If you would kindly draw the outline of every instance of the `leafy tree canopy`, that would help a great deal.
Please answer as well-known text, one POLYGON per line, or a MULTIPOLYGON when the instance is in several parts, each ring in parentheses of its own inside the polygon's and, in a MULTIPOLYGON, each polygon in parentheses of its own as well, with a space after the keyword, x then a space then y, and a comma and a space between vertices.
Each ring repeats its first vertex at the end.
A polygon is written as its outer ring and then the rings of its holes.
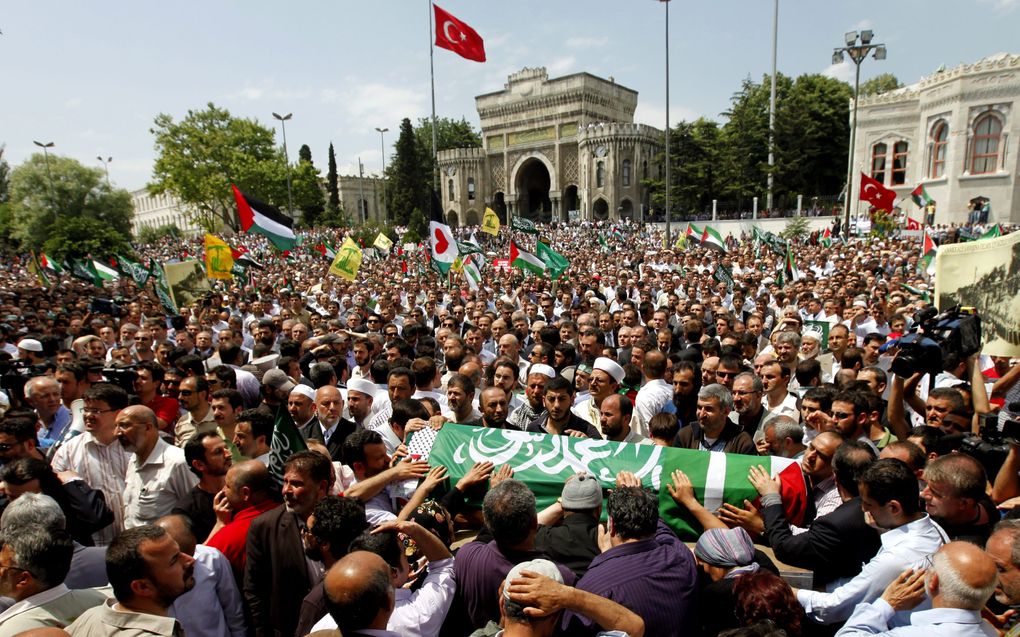
POLYGON ((879 95, 903 87, 903 85, 896 76, 890 73, 883 73, 864 82, 860 85, 860 93, 862 97, 867 96, 879 95))

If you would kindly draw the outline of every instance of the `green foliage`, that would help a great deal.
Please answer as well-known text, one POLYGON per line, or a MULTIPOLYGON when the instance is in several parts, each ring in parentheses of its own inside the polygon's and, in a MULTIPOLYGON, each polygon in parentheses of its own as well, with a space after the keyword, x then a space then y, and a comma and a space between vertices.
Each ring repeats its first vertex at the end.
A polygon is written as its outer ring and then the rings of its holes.
POLYGON ((149 189, 154 194, 171 193, 194 212, 194 221, 208 231, 218 231, 224 226, 235 226, 236 209, 230 184, 261 200, 285 210, 287 201, 286 168, 281 149, 276 146, 274 130, 252 120, 233 117, 228 111, 209 103, 205 110, 189 111, 186 117, 177 122, 168 114, 158 114, 150 131, 155 137, 157 158, 153 168, 154 180, 149 189))
POLYGON ((398 225, 406 225, 413 209, 428 209, 428 190, 429 178, 423 175, 422 160, 415 141, 415 134, 409 119, 405 118, 401 121, 400 130, 393 157, 387 169, 388 174, 387 179, 388 184, 387 195, 388 200, 387 209, 391 212, 394 222, 398 225))
POLYGON ((10 167, 4 156, 5 150, 5 146, 0 145, 0 204, 6 204, 9 200, 10 167))
POLYGON ((883 73, 868 80, 860 85, 860 95, 863 97, 868 96, 879 95, 902 87, 903 85, 896 76, 890 73, 883 73))
POLYGON ((301 211, 304 224, 310 227, 318 224, 325 210, 326 201, 321 178, 318 170, 310 160, 300 159, 292 174, 292 186, 294 206, 301 211))
POLYGON ((328 216, 335 219, 341 214, 339 198, 337 165, 334 148, 332 142, 329 144, 328 157, 327 189, 328 199, 326 209, 328 216))
POLYGON ((400 238, 392 227, 387 225, 385 222, 379 223, 372 221, 366 221, 366 222, 351 230, 353 239, 367 248, 372 247, 375 240, 380 232, 386 236, 396 244, 400 238))
MULTIPOLYGON (((745 210, 750 209, 752 197, 758 196, 762 206, 767 191, 768 171, 770 78, 766 75, 759 84, 747 77, 732 98, 722 124, 702 118, 692 122, 679 122, 671 132, 670 143, 672 182, 671 205, 675 214, 707 212, 713 199, 733 203, 745 210)), ((848 121, 851 90, 846 83, 816 74, 802 75, 794 80, 780 74, 777 78, 777 100, 774 145, 774 208, 793 208, 798 194, 811 196, 838 193, 845 179, 849 126, 848 121)), ((664 204, 663 182, 656 167, 664 160, 660 154, 649 171, 651 178, 642 180, 651 190, 651 204, 660 209, 664 204)))
POLYGON ((428 223, 424 215, 421 210, 416 208, 411 214, 407 226, 407 230, 403 236, 401 241, 416 243, 420 241, 426 237, 428 233, 428 223))
POLYGON ((792 241, 799 239, 807 235, 809 231, 808 219, 805 217, 791 217, 787 223, 785 228, 779 233, 779 237, 792 241))
MULTIPOLYGON (((481 136, 465 118, 458 120, 443 117, 436 120, 436 140, 437 152, 457 148, 478 148, 482 146, 481 136)), ((420 118, 414 129, 415 141, 418 152, 422 162, 422 171, 427 179, 428 184, 432 184, 434 165, 432 147, 432 123, 431 118, 420 118)))
POLYGON ((138 234, 138 241, 143 244, 149 244, 154 243, 164 238, 179 238, 182 236, 179 227, 173 224, 167 224, 156 227, 143 227, 138 234))
POLYGON ((879 209, 875 211, 871 218, 871 225, 870 236, 884 238, 888 236, 899 226, 894 216, 889 214, 888 211, 879 209))
POLYGON ((310 148, 307 144, 303 144, 299 149, 298 157, 300 161, 304 161, 312 163, 312 156, 310 148))
POLYGON ((50 155, 48 171, 44 153, 34 155, 11 172, 10 226, 13 236, 25 246, 35 250, 43 249, 60 259, 66 255, 83 256, 91 252, 96 256, 104 256, 126 248, 131 235, 131 222, 133 211, 130 194, 125 190, 112 188, 107 184, 102 169, 84 166, 74 159, 50 155))

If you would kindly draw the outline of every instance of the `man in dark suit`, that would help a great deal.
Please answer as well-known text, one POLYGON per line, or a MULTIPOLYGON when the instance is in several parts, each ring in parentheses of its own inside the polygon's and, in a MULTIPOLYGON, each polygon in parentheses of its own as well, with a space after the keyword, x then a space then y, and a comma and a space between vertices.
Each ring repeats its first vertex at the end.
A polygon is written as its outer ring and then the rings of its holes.
POLYGON ((837 488, 844 502, 833 511, 814 520, 806 532, 794 534, 785 516, 776 482, 752 469, 751 482, 762 495, 761 502, 766 534, 778 560, 791 565, 814 570, 814 589, 822 590, 829 583, 838 579, 849 579, 860 573, 862 566, 873 558, 881 545, 877 531, 866 524, 859 495, 858 478, 875 459, 875 454, 866 444, 858 441, 846 441, 836 450, 832 462, 837 488))
POLYGON ((282 491, 284 504, 262 514, 253 521, 248 534, 243 591, 255 637, 290 637, 295 633, 303 599, 322 576, 321 572, 316 573, 316 564, 306 558, 302 541, 302 532, 307 529, 307 520, 317 503, 329 493, 332 475, 330 462, 320 453, 309 451, 301 451, 289 457, 284 465, 283 486, 282 491))
POLYGON ((330 385, 318 388, 315 395, 316 418, 309 424, 307 436, 308 440, 318 440, 326 446, 333 460, 337 461, 341 460, 343 441, 358 428, 354 423, 341 417, 344 406, 344 401, 339 389, 330 385))

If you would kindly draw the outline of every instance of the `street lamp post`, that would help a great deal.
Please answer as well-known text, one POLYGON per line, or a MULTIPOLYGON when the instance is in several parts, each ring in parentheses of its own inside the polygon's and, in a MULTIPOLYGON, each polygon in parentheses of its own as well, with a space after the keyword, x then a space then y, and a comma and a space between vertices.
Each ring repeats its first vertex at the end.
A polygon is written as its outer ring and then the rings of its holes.
POLYGON ((380 133, 380 139, 382 163, 382 177, 381 177, 383 193, 383 201, 385 202, 386 185, 385 178, 386 163, 385 154, 384 133, 389 131, 387 127, 380 128, 375 126, 375 130, 380 133))
POLYGON ((849 235, 850 223, 851 200, 853 191, 853 182, 855 147, 861 64, 870 53, 874 52, 874 60, 886 60, 887 51, 886 46, 880 43, 873 43, 874 33, 869 29, 859 32, 853 31, 845 34, 845 46, 835 48, 832 58, 832 64, 841 64, 844 60, 845 53, 855 65, 855 77, 850 141, 845 199, 844 206, 844 226, 849 235))
POLYGON ((288 113, 284 117, 275 112, 272 112, 273 117, 281 122, 283 141, 285 156, 285 162, 287 166, 288 207, 288 212, 293 219, 292 189, 291 184, 291 171, 289 163, 289 157, 287 147, 285 124, 286 121, 292 119, 292 113, 288 113))
POLYGON ((112 162, 113 157, 109 157, 105 159, 101 156, 97 156, 97 160, 103 163, 105 172, 106 180, 108 187, 110 186, 109 170, 108 167, 109 163, 112 162))
POLYGON ((671 238, 671 218, 670 195, 671 172, 670 151, 670 129, 669 98, 670 94, 669 85, 669 14, 668 9, 670 0, 658 0, 665 5, 665 85, 666 117, 665 140, 665 202, 666 222, 665 233, 667 246, 672 245, 671 238))
POLYGON ((774 0, 772 35, 772 69, 770 91, 769 114, 769 140, 768 163, 769 169, 767 179, 767 200, 766 207, 771 215, 773 207, 774 175, 775 156, 774 151, 775 125, 776 95, 777 63, 777 41, 779 0, 774 0))
POLYGON ((50 168, 50 164, 48 156, 48 149, 54 147, 54 142, 43 143, 38 141, 32 141, 35 145, 43 149, 47 174, 48 188, 50 203, 55 219, 58 217, 57 209, 54 201, 53 192, 52 176, 50 168))

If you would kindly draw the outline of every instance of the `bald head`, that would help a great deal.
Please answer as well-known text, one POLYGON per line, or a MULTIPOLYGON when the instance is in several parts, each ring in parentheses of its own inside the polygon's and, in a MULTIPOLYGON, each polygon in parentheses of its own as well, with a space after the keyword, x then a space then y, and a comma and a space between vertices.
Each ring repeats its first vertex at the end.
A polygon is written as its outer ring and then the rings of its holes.
POLYGON ((316 390, 315 399, 316 413, 321 423, 328 428, 332 427, 338 423, 341 417, 343 411, 344 403, 341 393, 337 387, 330 385, 326 385, 316 390))
POLYGON ((997 581, 997 571, 993 559, 979 547, 969 542, 955 541, 944 545, 933 557, 934 574, 927 574, 926 585, 933 598, 933 605, 937 607, 948 607, 972 610, 981 610, 994 591, 997 581))
POLYGON ((142 425, 148 425, 154 428, 158 426, 156 415, 153 410, 143 405, 134 405, 125 408, 119 412, 117 419, 120 423, 121 419, 142 425))
POLYGON ((355 551, 342 558, 331 567, 324 579, 324 588, 327 599, 327 606, 341 633, 349 633, 366 629, 385 629, 394 606, 394 593, 390 577, 390 567, 380 555, 364 551, 355 551))
POLYGON ((159 433, 156 415, 151 409, 142 405, 133 405, 126 408, 117 413, 115 433, 120 444, 127 450, 136 454, 141 458, 147 458, 149 453, 155 446, 158 440, 159 433))
POLYGON ((177 543, 182 552, 190 556, 194 555, 196 545, 197 541, 191 528, 191 524, 189 519, 183 515, 176 514, 172 515, 168 515, 158 519, 155 523, 158 527, 163 528, 177 543))

